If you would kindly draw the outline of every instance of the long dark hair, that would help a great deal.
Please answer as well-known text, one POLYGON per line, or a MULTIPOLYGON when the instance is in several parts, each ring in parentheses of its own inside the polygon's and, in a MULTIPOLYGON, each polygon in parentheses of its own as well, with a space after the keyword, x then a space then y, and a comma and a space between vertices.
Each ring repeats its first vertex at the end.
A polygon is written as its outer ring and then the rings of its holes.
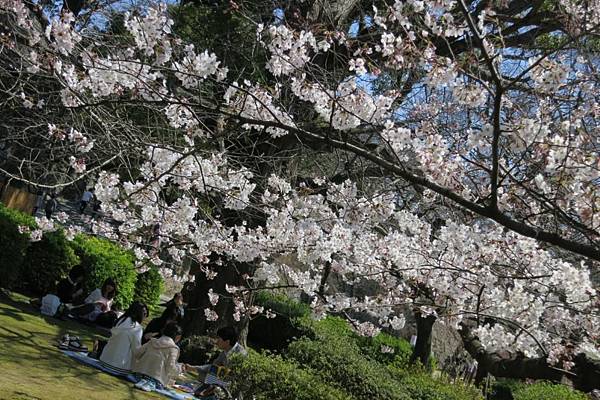
POLYGON ((169 322, 169 321, 173 321, 178 322, 181 318, 182 316, 180 308, 173 302, 174 303, 168 303, 166 307, 163 312, 159 318, 160 319, 163 326, 169 322))
POLYGON ((69 271, 68 275, 70 279, 73 283, 76 283, 79 279, 84 277, 85 271, 84 267, 80 264, 79 264, 75 266, 69 271))
POLYGON ((113 299, 116 296, 117 292, 117 283, 111 278, 107 278, 104 282, 101 288, 101 292, 103 296, 109 300, 113 299), (107 287, 108 286, 112 286, 114 290, 110 293, 106 293, 107 287))
POLYGON ((140 302, 136 301, 132 303, 124 314, 116 320, 114 326, 116 326, 127 319, 127 318, 131 318, 132 322, 142 323, 148 312, 147 306, 140 302))
POLYGON ((161 335, 169 337, 175 341, 177 336, 181 336, 182 335, 182 331, 181 327, 178 326, 176 322, 170 322, 165 326, 161 335))

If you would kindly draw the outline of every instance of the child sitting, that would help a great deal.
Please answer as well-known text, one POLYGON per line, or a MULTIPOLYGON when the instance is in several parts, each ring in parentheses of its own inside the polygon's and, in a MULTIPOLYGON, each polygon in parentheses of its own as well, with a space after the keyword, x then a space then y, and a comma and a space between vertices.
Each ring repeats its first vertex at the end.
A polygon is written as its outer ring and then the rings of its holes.
POLYGON ((145 305, 139 302, 134 302, 124 314, 116 321, 115 325, 111 330, 111 336, 108 342, 103 349, 99 359, 102 366, 120 374, 127 374, 131 372, 133 354, 141 347, 141 341, 143 330, 141 324, 147 315, 147 309, 145 305))
POLYGON ((170 381, 183 372, 182 365, 177 363, 179 355, 179 348, 177 344, 181 338, 182 332, 181 328, 174 322, 170 322, 164 328, 162 334, 159 338, 153 338, 139 349, 134 355, 134 366, 133 371, 139 376, 140 380, 134 387, 146 391, 152 391, 156 389, 161 389, 169 385, 170 381))
POLYGON ((210 398, 216 388, 213 385, 206 381, 206 375, 212 370, 227 369, 229 366, 231 356, 235 354, 247 355, 247 352, 242 345, 238 343, 238 335, 234 327, 229 326, 221 328, 217 331, 217 336, 214 344, 222 351, 212 363, 200 366, 184 365, 186 371, 196 369, 199 375, 201 382, 205 382, 196 391, 195 396, 201 398, 210 398))

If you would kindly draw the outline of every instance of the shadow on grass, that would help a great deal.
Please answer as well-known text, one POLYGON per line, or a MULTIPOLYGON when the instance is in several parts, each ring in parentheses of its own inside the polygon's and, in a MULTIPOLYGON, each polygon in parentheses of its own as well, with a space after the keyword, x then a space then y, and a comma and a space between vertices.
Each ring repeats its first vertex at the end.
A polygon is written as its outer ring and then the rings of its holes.
MULTIPOLYGON (((12 297, 0 296, 0 364, 3 368, 3 377, 0 377, 0 391, 16 389, 10 398, 51 398, 43 396, 44 388, 53 388, 52 392, 56 393, 58 387, 64 388, 64 394, 70 396, 76 393, 81 393, 85 399, 86 393, 94 393, 93 398, 97 398, 96 394, 107 394, 106 398, 130 399, 153 398, 162 398, 162 396, 142 392, 134 388, 131 384, 68 357, 57 348, 58 340, 66 333, 78 335, 89 348, 94 337, 101 337, 104 332, 98 331, 92 327, 69 320, 65 321, 41 315, 38 310, 32 307, 19 295, 12 297), (25 393, 29 390, 14 385, 24 385, 37 394, 25 393)), ((53 396, 51 400, 61 400, 62 396, 53 396)))

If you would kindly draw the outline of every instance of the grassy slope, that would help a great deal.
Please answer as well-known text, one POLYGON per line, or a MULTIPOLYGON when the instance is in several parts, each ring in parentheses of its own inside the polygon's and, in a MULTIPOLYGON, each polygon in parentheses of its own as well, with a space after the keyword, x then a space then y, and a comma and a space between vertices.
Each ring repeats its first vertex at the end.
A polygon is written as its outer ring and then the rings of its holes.
POLYGON ((80 336, 85 344, 91 347, 94 333, 91 329, 79 324, 40 316, 27 305, 23 297, 14 295, 10 301, 0 295, 0 399, 27 399, 72 400, 141 399, 158 399, 162 397, 141 392, 133 388, 132 384, 80 364, 64 355, 55 346, 56 341, 66 332, 80 336))

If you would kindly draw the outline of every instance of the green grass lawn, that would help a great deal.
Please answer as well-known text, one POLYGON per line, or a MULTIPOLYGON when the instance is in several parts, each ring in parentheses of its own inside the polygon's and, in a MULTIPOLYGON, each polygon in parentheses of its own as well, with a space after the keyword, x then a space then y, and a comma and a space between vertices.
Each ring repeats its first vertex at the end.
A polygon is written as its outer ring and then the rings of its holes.
POLYGON ((78 363, 61 353, 55 346, 59 338, 66 333, 78 335, 87 346, 91 348, 94 336, 98 336, 93 329, 70 321, 62 321, 42 316, 27 304, 27 299, 14 293, 9 300, 0 294, 0 399, 14 400, 19 399, 81 400, 138 399, 158 399, 163 397, 142 392, 134 388, 132 384, 78 363))

